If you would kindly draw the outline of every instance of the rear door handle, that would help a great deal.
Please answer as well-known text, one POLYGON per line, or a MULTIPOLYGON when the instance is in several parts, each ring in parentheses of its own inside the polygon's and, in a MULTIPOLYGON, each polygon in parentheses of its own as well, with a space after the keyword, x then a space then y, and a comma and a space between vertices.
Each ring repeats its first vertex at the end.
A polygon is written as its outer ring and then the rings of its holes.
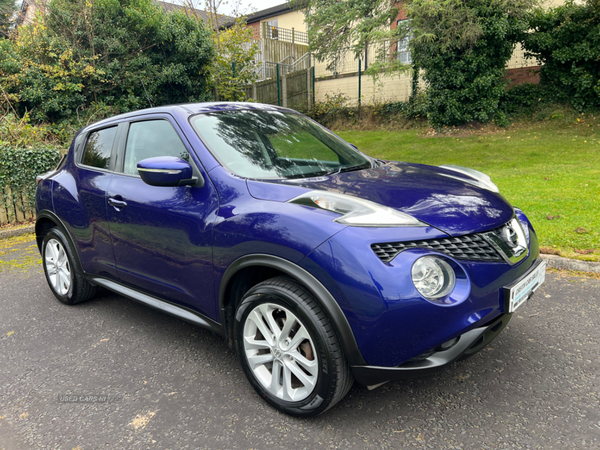
POLYGON ((127 206, 127 203, 124 201, 118 200, 114 198, 109 198, 108 201, 109 205, 113 206, 115 209, 119 210, 127 206))

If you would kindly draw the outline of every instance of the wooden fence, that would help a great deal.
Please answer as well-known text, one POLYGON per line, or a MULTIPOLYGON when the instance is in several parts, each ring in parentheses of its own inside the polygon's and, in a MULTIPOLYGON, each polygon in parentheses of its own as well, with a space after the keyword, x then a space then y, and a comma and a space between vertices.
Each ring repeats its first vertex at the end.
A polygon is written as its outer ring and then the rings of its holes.
POLYGON ((247 98, 255 100, 261 103, 276 105, 306 111, 309 109, 312 101, 311 84, 311 69, 304 69, 282 75, 272 77, 273 78, 255 83, 246 87, 245 92, 247 98))
POLYGON ((35 217, 35 212, 33 208, 29 206, 26 197, 22 194, 18 193, 14 195, 10 188, 6 187, 4 190, 4 196, 0 196, 0 225, 6 225, 25 221, 35 217))

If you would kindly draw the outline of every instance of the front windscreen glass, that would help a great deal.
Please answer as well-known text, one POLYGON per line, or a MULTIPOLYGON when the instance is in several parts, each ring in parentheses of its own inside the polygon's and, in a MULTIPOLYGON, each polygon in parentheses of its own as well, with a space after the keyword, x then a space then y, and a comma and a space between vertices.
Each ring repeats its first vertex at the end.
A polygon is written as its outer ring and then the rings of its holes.
POLYGON ((284 178, 304 178, 371 167, 371 161, 331 133, 310 120, 298 114, 275 111, 228 111, 226 112, 205 113, 191 117, 191 124, 205 144, 222 165, 232 172, 242 177, 263 179, 284 178))

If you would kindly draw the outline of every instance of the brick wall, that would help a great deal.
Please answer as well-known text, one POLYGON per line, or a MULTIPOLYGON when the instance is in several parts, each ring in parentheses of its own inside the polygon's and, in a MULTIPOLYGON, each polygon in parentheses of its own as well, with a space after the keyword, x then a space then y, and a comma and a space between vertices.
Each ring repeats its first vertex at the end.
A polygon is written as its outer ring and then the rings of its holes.
POLYGON ((260 21, 259 21, 247 24, 247 28, 251 28, 253 32, 253 39, 258 40, 262 39, 261 38, 260 21))
POLYGON ((532 66, 534 67, 513 68, 506 70, 506 76, 510 81, 510 85, 519 85, 523 84, 528 83, 538 84, 540 80, 539 74, 540 68, 539 66, 532 66))

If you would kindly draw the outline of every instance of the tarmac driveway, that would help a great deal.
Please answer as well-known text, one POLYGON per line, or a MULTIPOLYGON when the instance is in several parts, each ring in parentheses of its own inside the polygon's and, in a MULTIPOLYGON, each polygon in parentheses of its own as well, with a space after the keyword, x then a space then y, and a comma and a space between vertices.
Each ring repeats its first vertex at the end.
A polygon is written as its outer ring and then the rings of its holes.
POLYGON ((88 303, 71 307, 60 304, 48 289, 31 236, 0 242, 0 449, 52 448, 75 449, 119 448, 221 448, 225 449, 300 448, 493 448, 600 449, 600 280, 549 272, 546 283, 529 303, 520 308, 500 337, 481 353, 434 376, 407 382, 389 383, 371 392, 355 385, 347 397, 326 415, 304 421, 278 413, 259 398, 246 381, 236 357, 218 336, 106 291, 88 303))

